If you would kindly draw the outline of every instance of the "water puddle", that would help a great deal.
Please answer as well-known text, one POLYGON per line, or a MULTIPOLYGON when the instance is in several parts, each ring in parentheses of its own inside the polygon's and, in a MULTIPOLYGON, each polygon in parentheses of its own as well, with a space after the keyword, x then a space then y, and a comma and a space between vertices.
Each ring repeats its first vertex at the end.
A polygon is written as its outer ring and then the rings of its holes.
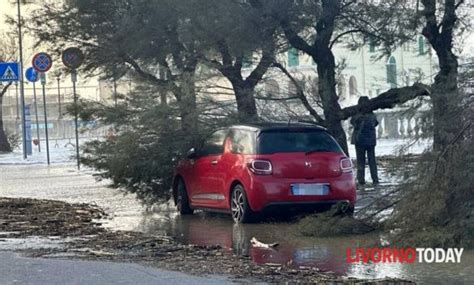
POLYGON ((421 284, 474 284, 474 252, 464 252, 461 264, 422 264, 416 263, 410 264, 388 263, 366 264, 354 264, 346 262, 346 249, 358 247, 372 247, 380 241, 380 236, 376 234, 333 238, 310 238, 299 235, 294 224, 280 222, 238 225, 233 224, 229 216, 203 213, 199 213, 195 215, 183 217, 179 216, 166 222, 162 220, 154 222, 152 218, 143 221, 142 226, 136 229, 152 233, 167 234, 175 237, 178 241, 189 244, 206 245, 219 245, 237 254, 248 256, 256 263, 265 264, 276 264, 287 265, 294 268, 303 267, 317 268, 323 271, 330 271, 340 276, 363 278, 375 278, 394 277, 415 280, 421 284), (251 246, 250 241, 251 237, 255 237, 260 241, 267 243, 277 242, 281 245, 274 249, 256 248, 251 246))

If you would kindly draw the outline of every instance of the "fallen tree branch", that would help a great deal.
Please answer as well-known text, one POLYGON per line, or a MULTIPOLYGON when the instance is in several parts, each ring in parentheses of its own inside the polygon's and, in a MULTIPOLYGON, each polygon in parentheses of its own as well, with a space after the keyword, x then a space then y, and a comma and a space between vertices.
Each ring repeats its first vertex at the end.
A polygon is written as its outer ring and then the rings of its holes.
POLYGON ((414 85, 400 88, 391 89, 381 94, 376 97, 369 100, 364 104, 347 107, 341 110, 340 117, 341 120, 345 120, 357 114, 362 113, 367 113, 376 110, 381 109, 392 108, 398 104, 402 104, 406 102, 422 96, 427 96, 431 94, 429 87, 423 84, 419 83, 415 83, 414 85))

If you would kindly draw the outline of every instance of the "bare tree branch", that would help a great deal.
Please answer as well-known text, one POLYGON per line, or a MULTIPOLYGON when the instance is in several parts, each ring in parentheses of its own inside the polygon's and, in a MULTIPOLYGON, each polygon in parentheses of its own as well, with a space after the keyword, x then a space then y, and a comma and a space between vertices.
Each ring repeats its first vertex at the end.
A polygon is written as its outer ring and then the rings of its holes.
POLYGON ((4 86, 3 87, 1 92, 0 93, 0 97, 3 97, 6 93, 8 89, 12 84, 14 82, 9 81, 11 82, 8 83, 4 86))
POLYGON ((296 80, 288 71, 288 70, 279 63, 275 63, 272 65, 279 69, 289 78, 292 83, 296 88, 297 92, 296 94, 310 114, 315 118, 317 122, 323 125, 324 125, 325 121, 310 104, 305 95, 303 90, 296 80))
POLYGON ((348 34, 362 32, 364 32, 360 29, 352 29, 354 30, 349 30, 341 33, 334 38, 331 42, 329 46, 329 47, 331 50, 333 46, 338 40, 338 39, 348 34))

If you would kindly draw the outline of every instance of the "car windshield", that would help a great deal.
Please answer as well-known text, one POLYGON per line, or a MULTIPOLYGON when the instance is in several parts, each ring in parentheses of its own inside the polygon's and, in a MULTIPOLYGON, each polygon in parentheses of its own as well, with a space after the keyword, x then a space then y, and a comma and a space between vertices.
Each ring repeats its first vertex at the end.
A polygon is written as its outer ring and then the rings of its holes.
POLYGON ((342 152, 342 150, 335 140, 330 135, 324 131, 318 130, 310 130, 305 129, 301 130, 276 130, 264 131, 259 135, 257 152, 260 154, 270 154, 280 152, 304 152, 308 154, 315 152, 342 152))

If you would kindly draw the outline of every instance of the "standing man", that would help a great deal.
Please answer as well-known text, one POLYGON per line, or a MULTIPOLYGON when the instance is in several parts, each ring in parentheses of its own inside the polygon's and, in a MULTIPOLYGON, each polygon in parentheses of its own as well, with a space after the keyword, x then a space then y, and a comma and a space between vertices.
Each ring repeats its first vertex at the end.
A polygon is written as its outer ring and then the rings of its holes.
MULTIPOLYGON (((355 145, 357 162, 357 180, 359 185, 365 185, 365 172, 366 152, 370 169, 371 176, 374 186, 379 183, 377 171, 377 166, 375 156, 376 134, 376 126, 379 124, 373 111, 368 113, 360 114, 352 117, 350 122, 354 128, 351 140, 351 143, 355 145)), ((370 100, 367 96, 361 96, 358 101, 359 106, 370 100)))

